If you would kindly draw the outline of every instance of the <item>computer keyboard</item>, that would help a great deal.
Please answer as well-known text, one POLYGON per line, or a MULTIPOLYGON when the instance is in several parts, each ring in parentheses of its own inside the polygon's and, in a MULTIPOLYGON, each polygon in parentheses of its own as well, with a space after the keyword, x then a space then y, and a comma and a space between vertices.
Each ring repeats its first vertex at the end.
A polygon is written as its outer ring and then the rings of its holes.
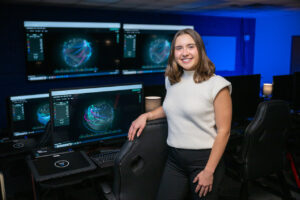
POLYGON ((113 166, 114 165, 114 161, 120 151, 120 149, 111 149, 109 150, 102 150, 96 153, 93 153, 90 157, 98 166, 102 168, 109 167, 113 166))

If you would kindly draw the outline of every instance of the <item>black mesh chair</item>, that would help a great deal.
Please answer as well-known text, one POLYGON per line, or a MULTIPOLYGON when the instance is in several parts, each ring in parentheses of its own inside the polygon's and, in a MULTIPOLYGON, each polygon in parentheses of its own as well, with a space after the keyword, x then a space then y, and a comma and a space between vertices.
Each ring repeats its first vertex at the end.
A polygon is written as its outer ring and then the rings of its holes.
POLYGON ((242 182, 239 199, 248 199, 248 185, 249 181, 253 181, 269 175, 277 175, 281 188, 281 192, 277 193, 285 199, 292 199, 283 174, 284 165, 286 161, 286 137, 290 124, 290 112, 288 104, 286 102, 279 100, 271 100, 259 104, 254 118, 245 130, 239 151, 235 154, 231 154, 225 153, 225 157, 228 174, 240 178, 241 182, 242 182))
POLYGON ((140 137, 136 138, 132 141, 126 141, 124 145, 123 145, 114 165, 114 174, 113 187, 112 187, 106 183, 101 183, 101 188, 106 199, 129 200, 153 200, 156 196, 167 156, 167 147, 166 143, 167 133, 167 124, 166 119, 159 119, 157 120, 149 121, 140 137))

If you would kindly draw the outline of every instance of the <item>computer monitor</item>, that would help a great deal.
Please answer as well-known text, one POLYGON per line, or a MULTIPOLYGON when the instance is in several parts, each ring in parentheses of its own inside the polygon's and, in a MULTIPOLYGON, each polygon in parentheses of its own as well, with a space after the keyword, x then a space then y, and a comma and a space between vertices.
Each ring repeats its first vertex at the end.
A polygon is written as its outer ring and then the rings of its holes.
POLYGON ((29 95, 13 96, 9 97, 9 112, 11 128, 12 136, 16 138, 18 137, 31 136, 44 133, 45 132, 45 128, 50 118, 49 97, 49 93, 43 94, 37 94, 29 95))
POLYGON ((162 102, 163 101, 166 95, 166 93, 165 84, 158 84, 156 85, 145 85, 144 87, 144 91, 145 97, 148 96, 160 96, 162 98, 162 102))
POLYGON ((300 72, 295 72, 294 75, 294 79, 293 94, 292 107, 296 113, 300 113, 300 72))
POLYGON ((92 76, 111 75, 118 74, 119 72, 121 50, 119 37, 120 23, 106 23, 84 22, 64 22, 42 21, 24 21, 26 43, 25 48, 26 57, 27 77, 28 81, 33 81, 53 79, 57 79, 92 76))
POLYGON ((277 76, 273 76, 273 82, 272 95, 272 99, 277 99, 284 100, 290 103, 292 102, 293 96, 293 90, 294 80, 293 75, 279 75, 277 76))
POLYGON ((160 72, 164 72, 166 68, 171 46, 172 41, 174 36, 177 31, 182 29, 189 28, 193 29, 193 26, 173 25, 160 25, 138 24, 124 24, 123 27, 124 42, 123 43, 123 55, 122 74, 127 75, 132 74, 155 73, 160 72))
POLYGON ((260 74, 255 74, 257 75, 251 75, 231 76, 225 77, 227 80, 231 82, 232 86, 232 95, 231 93, 232 101, 233 113, 232 118, 232 122, 237 124, 241 124, 248 121, 249 119, 253 118, 256 112, 257 107, 260 101, 260 82, 261 78, 260 74))
POLYGON ((105 144, 105 142, 110 143, 126 137, 128 133, 128 130, 132 121, 140 115, 143 111, 144 102, 143 97, 143 88, 142 84, 129 84, 127 85, 104 86, 87 88, 51 90, 50 93, 50 104, 52 119, 52 135, 54 148, 74 148, 100 142, 105 144))

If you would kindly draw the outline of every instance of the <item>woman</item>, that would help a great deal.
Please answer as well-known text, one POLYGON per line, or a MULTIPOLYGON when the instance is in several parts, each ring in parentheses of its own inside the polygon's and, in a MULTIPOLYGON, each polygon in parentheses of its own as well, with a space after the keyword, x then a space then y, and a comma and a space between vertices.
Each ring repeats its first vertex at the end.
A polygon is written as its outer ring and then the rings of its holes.
POLYGON ((231 90, 231 84, 223 78, 214 74, 215 70, 214 64, 210 61, 206 54, 204 44, 199 34, 195 31, 191 29, 185 29, 177 32, 174 38, 171 46, 171 50, 166 71, 166 85, 167 93, 163 105, 153 111, 140 115, 132 124, 129 130, 128 137, 132 141, 135 135, 139 136, 144 128, 147 120, 153 120, 159 118, 166 117, 168 122, 168 134, 167 143, 169 147, 168 157, 162 178, 157 199, 161 200, 176 199, 206 199, 204 200, 218 199, 218 190, 224 171, 223 164, 221 158, 229 138, 232 112, 232 107, 230 94, 231 90))

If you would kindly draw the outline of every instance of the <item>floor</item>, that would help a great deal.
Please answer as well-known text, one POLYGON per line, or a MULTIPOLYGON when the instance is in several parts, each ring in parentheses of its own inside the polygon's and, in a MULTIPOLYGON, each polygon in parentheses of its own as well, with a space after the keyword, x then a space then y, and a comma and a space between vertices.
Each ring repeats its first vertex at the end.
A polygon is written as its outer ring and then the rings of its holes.
MULTIPOLYGON (((266 190, 259 185, 260 184, 265 185, 267 185, 277 190, 278 191, 280 191, 280 187, 275 183, 269 180, 264 179, 260 180, 259 179, 259 184, 258 183, 250 183, 248 189, 249 196, 248 199, 251 200, 281 200, 283 199, 279 196, 266 190)), ((241 184, 237 181, 226 175, 224 181, 223 185, 224 185, 222 192, 221 190, 222 195, 222 199, 220 200, 239 200, 238 196, 241 184)), ((297 192, 290 190, 292 197, 296 200, 300 200, 300 190, 299 188, 297 192)), ((294 183, 293 177, 287 172, 285 174, 289 183, 295 187, 297 186, 294 183)))
MULTIPOLYGON (((84 185, 69 187, 65 189, 62 196, 61 190, 60 192, 55 192, 49 193, 45 196, 44 200, 79 200, 83 199, 88 200, 103 200, 99 196, 99 191, 93 190, 91 185, 85 183, 84 185)), ((222 193, 222 198, 219 200, 239 200, 238 196, 240 187, 240 183, 228 176, 225 176, 221 193, 222 193)), ((256 184, 249 184, 249 200, 281 200, 282 198, 267 191, 262 188, 256 184)), ((19 195, 15 198, 8 198, 8 200, 33 200, 32 192, 26 193, 19 195)), ((292 191, 292 195, 295 200, 300 200, 300 188, 297 193, 292 191)), ((273 187, 279 189, 277 184, 273 184, 272 188, 273 187)), ((268 181, 261 181, 261 183, 266 184, 268 181)))

